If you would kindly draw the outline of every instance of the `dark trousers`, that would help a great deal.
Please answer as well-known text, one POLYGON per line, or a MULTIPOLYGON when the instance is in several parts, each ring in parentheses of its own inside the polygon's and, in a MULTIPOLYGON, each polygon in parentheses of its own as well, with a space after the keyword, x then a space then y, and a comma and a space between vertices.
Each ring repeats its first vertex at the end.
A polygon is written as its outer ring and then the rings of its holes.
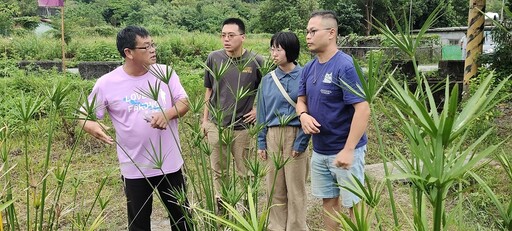
MULTIPOLYGON (((152 186, 157 190, 163 201, 163 202, 169 213, 170 218, 171 230, 176 231, 184 231, 191 230, 185 219, 185 213, 188 213, 187 208, 179 205, 174 195, 174 191, 185 192, 185 183, 181 168, 179 171, 160 176, 150 177, 146 179, 125 179, 123 176, 125 194, 127 198, 128 224, 129 231, 147 231, 151 230, 151 219, 153 196, 153 190, 152 186)), ((188 206, 188 201, 186 201, 186 206, 188 206)))

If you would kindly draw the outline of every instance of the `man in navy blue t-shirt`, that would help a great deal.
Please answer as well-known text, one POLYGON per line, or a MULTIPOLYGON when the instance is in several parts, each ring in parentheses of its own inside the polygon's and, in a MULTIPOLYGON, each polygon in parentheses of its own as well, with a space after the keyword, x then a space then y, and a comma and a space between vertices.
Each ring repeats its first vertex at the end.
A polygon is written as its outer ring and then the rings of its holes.
MULTIPOLYGON (((369 105, 364 99, 357 96, 344 86, 343 82, 351 85, 353 89, 358 89, 361 84, 356 71, 351 57, 338 50, 336 42, 338 25, 337 18, 333 11, 317 11, 312 14, 308 23, 306 39, 309 50, 317 55, 315 59, 306 64, 302 72, 296 109, 305 133, 312 134, 313 146, 313 153, 311 161, 311 183, 313 196, 323 199, 323 210, 332 214, 336 211, 340 211, 340 195, 342 200, 341 206, 349 208, 349 213, 353 218, 353 207, 361 200, 357 196, 344 189, 340 189, 338 185, 346 185, 351 183, 351 176, 355 175, 358 180, 364 183, 364 157, 366 150, 367 138, 365 133, 370 115, 369 105)), ((338 224, 324 213, 324 221, 327 230, 338 230, 338 224)))

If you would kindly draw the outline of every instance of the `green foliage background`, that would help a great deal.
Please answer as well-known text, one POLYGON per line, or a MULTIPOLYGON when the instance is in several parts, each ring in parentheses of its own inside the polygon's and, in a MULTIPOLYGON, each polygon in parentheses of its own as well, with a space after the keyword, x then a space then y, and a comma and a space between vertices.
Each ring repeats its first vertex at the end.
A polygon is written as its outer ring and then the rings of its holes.
MULTIPOLYGON (((295 30, 304 29, 310 13, 318 9, 328 9, 337 12, 340 17, 340 34, 344 35, 352 33, 362 34, 375 33, 367 22, 374 17, 382 22, 389 22, 392 27, 389 11, 397 15, 412 15, 414 28, 420 28, 431 11, 441 2, 448 2, 447 10, 436 26, 463 26, 467 24, 467 16, 470 3, 466 0, 414 0, 411 9, 409 0, 349 0, 345 1, 323 0, 285 0, 281 1, 265 0, 203 0, 65 0, 65 7, 66 31, 73 36, 100 34, 107 36, 111 35, 113 28, 133 24, 141 25, 152 28, 153 33, 162 34, 169 30, 199 31, 209 33, 217 33, 223 19, 230 17, 239 17, 246 21, 248 32, 258 32, 273 33, 286 29, 295 30)), ((16 18, 38 15, 37 0, 4 0, 0 5, 0 35, 12 35, 17 28, 28 28, 26 20, 16 21, 16 18)), ((500 12, 501 6, 501 0, 487 0, 488 11, 500 12)), ((59 15, 54 15, 57 22, 59 15)))

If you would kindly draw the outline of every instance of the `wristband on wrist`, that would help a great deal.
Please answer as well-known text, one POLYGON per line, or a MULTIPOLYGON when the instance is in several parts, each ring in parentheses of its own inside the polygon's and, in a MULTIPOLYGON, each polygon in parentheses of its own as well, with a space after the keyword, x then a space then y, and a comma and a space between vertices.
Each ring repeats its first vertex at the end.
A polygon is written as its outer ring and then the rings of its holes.
POLYGON ((308 112, 306 111, 302 111, 298 116, 300 120, 301 115, 304 114, 308 114, 308 112))

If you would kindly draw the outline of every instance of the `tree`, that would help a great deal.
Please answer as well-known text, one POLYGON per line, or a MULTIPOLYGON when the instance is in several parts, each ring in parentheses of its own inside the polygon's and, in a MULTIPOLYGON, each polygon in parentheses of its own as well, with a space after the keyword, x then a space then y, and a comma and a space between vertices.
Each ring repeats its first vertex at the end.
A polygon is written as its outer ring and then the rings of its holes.
POLYGON ((493 29, 492 34, 493 40, 496 44, 494 53, 488 54, 484 54, 482 57, 482 61, 490 65, 491 69, 495 70, 499 79, 503 79, 512 73, 512 59, 509 57, 512 57, 512 14, 511 10, 512 6, 511 1, 509 0, 507 6, 506 13, 500 25, 493 29))
POLYGON ((285 0, 281 1, 267 0, 263 2, 260 8, 258 17, 259 25, 256 25, 261 32, 274 33, 285 29, 294 30, 303 30, 306 26, 311 12, 315 9, 317 5, 315 0, 285 0))
POLYGON ((4 3, 0 3, 0 7, 2 8, 2 11, 0 11, 0 35, 4 36, 8 36, 11 32, 14 25, 14 22, 13 17, 19 12, 19 8, 17 5, 10 3, 12 4, 4 3))
POLYGON ((349 1, 327 0, 322 0, 318 3, 322 9, 326 9, 333 10, 338 16, 339 25, 338 26, 338 34, 343 35, 347 35, 352 33, 356 33, 360 34, 363 30, 363 24, 361 23, 364 17, 361 13, 361 9, 353 2, 349 1))
POLYGON ((21 23, 22 27, 28 26, 28 28, 34 25, 32 17, 27 16, 35 16, 37 12, 37 1, 29 0, 3 0, 0 4, 0 9, 2 9, 0 12, 0 35, 5 36, 10 35, 14 27, 16 22, 21 23))
POLYGON ((99 1, 94 3, 102 9, 102 14, 105 21, 109 23, 113 26, 121 26, 122 23, 129 24, 142 24, 144 17, 141 12, 143 8, 147 7, 149 3, 147 1, 131 0, 107 0, 105 1, 99 1))
MULTIPOLYGON (((391 28, 394 28, 394 22, 391 17, 393 14, 398 20, 400 24, 404 19, 410 17, 412 21, 412 29, 419 29, 424 23, 428 16, 438 5, 442 3, 446 4, 443 16, 437 21, 434 27, 442 27, 461 26, 467 24, 468 4, 467 0, 397 0, 393 1, 387 0, 375 0, 371 1, 367 0, 359 0, 359 8, 364 9, 366 3, 373 3, 373 5, 367 7, 372 9, 371 10, 372 17, 386 24, 391 28)), ((370 23, 367 23, 366 28, 367 33, 372 30, 369 26, 370 23)), ((368 16, 366 16, 364 21, 368 21, 368 16)))
POLYGON ((220 26, 223 20, 229 17, 239 17, 247 23, 254 15, 253 11, 248 7, 249 3, 245 3, 240 1, 217 1, 213 0, 199 1, 191 0, 193 1, 174 1, 172 4, 172 11, 171 22, 175 25, 189 31, 199 31, 213 33, 218 33, 220 30, 220 26))
POLYGON ((10 4, 14 4, 18 6, 19 12, 18 11, 16 17, 27 16, 36 16, 38 7, 37 1, 33 0, 3 0, 4 3, 9 5, 10 4))
POLYGON ((366 24, 366 28, 365 32, 366 36, 369 36, 371 32, 372 28, 373 18, 374 0, 363 0, 364 4, 365 8, 364 6, 366 24))
POLYGON ((106 25, 106 22, 102 15, 102 9, 95 6, 98 4, 90 3, 86 3, 92 1, 77 1, 75 2, 71 1, 67 1, 65 7, 65 22, 71 22, 73 27, 77 26, 78 27, 92 27, 97 26, 106 25))
POLYGON ((486 5, 486 12, 501 12, 502 4, 502 0, 487 0, 486 5))
MULTIPOLYGON (((438 19, 434 27, 443 27, 462 26, 457 20, 457 14, 467 15, 467 11, 463 12, 456 12, 454 8, 454 0, 447 1, 443 0, 423 0, 423 2, 421 5, 421 13, 416 14, 414 18, 414 29, 419 29, 424 23, 430 14, 438 5, 442 4, 446 4, 443 12, 443 16, 438 19)), ((464 4, 468 6, 467 0, 463 1, 459 1, 455 4, 464 4)), ((458 9, 464 9, 463 7, 459 6, 458 9)), ((468 22, 461 24, 464 25, 468 22)), ((463 17, 466 18, 466 16, 463 17)))
POLYGON ((453 26, 467 26, 468 22, 468 20, 467 16, 469 11, 469 5, 467 1, 468 0, 452 0, 452 5, 454 13, 455 11, 454 17, 456 18, 454 18, 456 25, 453 26))
POLYGON ((371 35, 373 24, 374 17, 378 19, 382 19, 384 17, 379 17, 379 12, 387 12, 388 10, 389 0, 351 0, 358 8, 360 13, 363 14, 363 18, 360 20, 360 24, 364 27, 361 32, 362 32, 367 36, 371 35))

